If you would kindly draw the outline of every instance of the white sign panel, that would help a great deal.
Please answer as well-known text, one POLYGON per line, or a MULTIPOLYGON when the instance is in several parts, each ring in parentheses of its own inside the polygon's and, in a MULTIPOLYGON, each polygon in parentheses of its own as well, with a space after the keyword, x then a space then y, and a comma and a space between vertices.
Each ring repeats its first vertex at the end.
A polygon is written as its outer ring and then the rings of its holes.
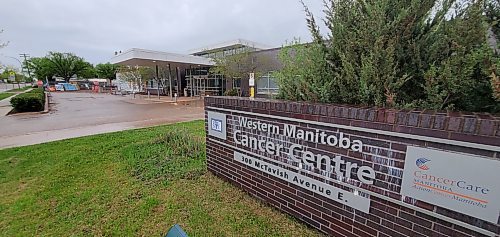
POLYGON ((9 72, 9 79, 10 81, 14 81, 16 79, 15 74, 16 76, 15 72, 9 72))
POLYGON ((249 86, 251 87, 255 86, 255 75, 254 73, 250 73, 249 78, 249 86))
POLYGON ((406 156, 401 194, 407 196, 452 210, 484 220, 497 224, 500 210, 500 161, 498 161, 461 154, 408 146, 406 156))
POLYGON ((318 194, 335 201, 364 212, 369 213, 370 202, 369 198, 363 197, 351 192, 346 191, 335 187, 331 185, 308 177, 272 164, 243 154, 238 152, 234 152, 234 160, 245 165, 258 170, 285 181, 318 194))
POLYGON ((216 137, 222 139, 226 140, 226 115, 221 113, 216 112, 208 111, 208 135, 216 137))

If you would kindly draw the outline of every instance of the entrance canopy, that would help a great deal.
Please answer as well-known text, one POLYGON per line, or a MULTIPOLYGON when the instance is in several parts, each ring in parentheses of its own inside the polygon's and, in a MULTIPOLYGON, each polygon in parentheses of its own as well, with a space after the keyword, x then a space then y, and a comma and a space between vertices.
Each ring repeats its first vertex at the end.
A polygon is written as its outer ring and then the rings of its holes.
POLYGON ((189 55, 185 55, 165 52, 148 50, 144 49, 133 48, 115 56, 110 60, 112 64, 116 64, 130 66, 146 66, 153 67, 157 65, 165 65, 169 64, 173 68, 177 67, 182 68, 186 68, 190 66, 196 67, 200 67, 213 66, 215 63, 211 59, 203 57, 189 55))

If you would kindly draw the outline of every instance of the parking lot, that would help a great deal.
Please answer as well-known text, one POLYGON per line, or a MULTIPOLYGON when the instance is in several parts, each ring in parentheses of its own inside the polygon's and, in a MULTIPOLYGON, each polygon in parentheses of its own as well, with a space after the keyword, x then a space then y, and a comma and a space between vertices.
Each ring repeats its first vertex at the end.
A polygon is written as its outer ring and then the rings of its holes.
POLYGON ((45 114, 34 113, 5 116, 0 117, 0 149, 10 147, 34 144, 63 139, 124 130, 151 126, 205 118, 201 100, 179 102, 178 104, 171 103, 166 100, 160 101, 150 100, 138 97, 103 94, 79 92, 74 93, 66 92, 51 93, 51 109, 49 113, 45 114))

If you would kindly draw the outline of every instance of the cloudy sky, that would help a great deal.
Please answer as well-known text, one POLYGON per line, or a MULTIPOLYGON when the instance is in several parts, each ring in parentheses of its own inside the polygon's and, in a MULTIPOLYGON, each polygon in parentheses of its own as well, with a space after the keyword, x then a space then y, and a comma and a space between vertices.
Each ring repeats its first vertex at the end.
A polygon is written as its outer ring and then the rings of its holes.
MULTIPOLYGON (((140 1, 120 0, 2 0, 2 8, 0 16, 0 29, 5 30, 0 36, 0 42, 9 41, 9 45, 0 50, 0 62, 5 65, 19 66, 19 62, 9 57, 18 57, 19 53, 27 53, 33 56, 43 56, 49 51, 72 52, 94 63, 106 62, 112 57, 114 52, 131 48, 142 48, 179 53, 186 53, 191 49, 239 38, 251 40, 272 46, 280 46, 295 37, 300 37, 302 41, 310 41, 310 36, 306 26, 304 12, 299 0, 144 0, 140 1)), ((321 17, 322 0, 303 0, 317 17, 321 17)))

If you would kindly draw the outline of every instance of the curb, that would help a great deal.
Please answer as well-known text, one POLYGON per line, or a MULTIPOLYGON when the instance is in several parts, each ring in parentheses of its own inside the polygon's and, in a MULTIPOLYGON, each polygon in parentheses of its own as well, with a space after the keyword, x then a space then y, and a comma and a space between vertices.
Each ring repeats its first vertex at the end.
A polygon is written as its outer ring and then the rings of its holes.
POLYGON ((43 111, 35 112, 28 112, 16 113, 12 113, 13 109, 6 114, 6 116, 10 116, 27 115, 45 114, 48 113, 50 111, 49 102, 50 97, 48 92, 44 92, 45 96, 45 100, 44 109, 43 111))
POLYGON ((48 92, 44 92, 45 96, 45 101, 44 110, 39 113, 44 114, 45 114, 49 112, 49 99, 51 96, 50 97, 48 92))

